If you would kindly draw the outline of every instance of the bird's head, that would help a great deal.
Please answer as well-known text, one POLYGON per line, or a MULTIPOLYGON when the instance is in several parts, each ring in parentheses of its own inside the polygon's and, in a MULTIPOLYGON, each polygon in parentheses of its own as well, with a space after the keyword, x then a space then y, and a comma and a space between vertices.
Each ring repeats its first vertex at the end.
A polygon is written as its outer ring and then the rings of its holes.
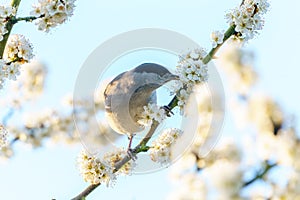
POLYGON ((153 82, 152 86, 156 85, 154 84, 161 86, 161 84, 164 84, 172 80, 178 80, 179 78, 178 76, 173 74, 167 69, 161 65, 154 63, 145 63, 143 64, 142 64, 132 70, 133 73, 136 73, 148 75, 153 75, 153 77, 157 77, 159 77, 155 79, 153 78, 153 82))

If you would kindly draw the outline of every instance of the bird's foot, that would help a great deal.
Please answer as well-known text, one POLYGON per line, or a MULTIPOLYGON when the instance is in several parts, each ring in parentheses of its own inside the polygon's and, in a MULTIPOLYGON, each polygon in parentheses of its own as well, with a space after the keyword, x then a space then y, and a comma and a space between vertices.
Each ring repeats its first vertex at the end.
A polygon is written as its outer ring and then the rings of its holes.
POLYGON ((174 114, 169 106, 166 105, 161 107, 166 111, 166 115, 169 117, 171 117, 171 113, 173 116, 174 114))
POLYGON ((129 148, 128 147, 127 152, 128 156, 134 161, 138 160, 137 159, 137 156, 136 155, 133 151, 133 149, 129 148))

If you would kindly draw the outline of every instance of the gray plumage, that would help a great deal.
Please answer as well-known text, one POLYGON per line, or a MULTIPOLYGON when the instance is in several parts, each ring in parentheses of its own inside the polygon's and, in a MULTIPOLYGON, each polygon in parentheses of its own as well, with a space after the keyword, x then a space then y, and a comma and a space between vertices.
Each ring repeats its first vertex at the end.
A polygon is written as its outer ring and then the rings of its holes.
POLYGON ((172 80, 178 79, 178 76, 172 74, 164 67, 160 65, 153 63, 144 63, 129 71, 124 72, 120 74, 111 81, 107 86, 104 92, 106 117, 111 127, 118 133, 123 134, 132 135, 143 130, 145 128, 137 122, 140 118, 143 111, 144 111, 143 106, 145 106, 149 103, 156 103, 156 94, 155 90, 164 84, 172 80))

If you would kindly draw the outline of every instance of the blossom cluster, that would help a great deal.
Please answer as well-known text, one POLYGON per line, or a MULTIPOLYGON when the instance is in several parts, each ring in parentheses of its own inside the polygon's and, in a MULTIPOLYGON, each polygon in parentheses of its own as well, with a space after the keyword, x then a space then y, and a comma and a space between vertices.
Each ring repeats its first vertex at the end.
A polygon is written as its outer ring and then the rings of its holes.
MULTIPOLYGON (((254 86, 255 80, 248 82, 244 90, 248 90, 243 93, 243 98, 240 98, 240 90, 236 90, 235 85, 245 85, 243 77, 244 72, 242 67, 253 68, 252 55, 243 51, 235 51, 230 53, 235 55, 231 59, 227 59, 227 62, 231 61, 230 68, 227 72, 229 82, 233 82, 229 100, 235 107, 230 109, 234 116, 233 120, 239 127, 238 134, 244 136, 239 139, 235 137, 224 143, 225 134, 212 151, 206 157, 202 156, 200 150, 201 142, 199 146, 196 138, 191 150, 185 153, 179 161, 174 164, 173 173, 173 178, 180 182, 180 188, 175 190, 169 199, 283 199, 300 199, 300 166, 299 157, 300 137, 291 118, 283 112, 283 109, 270 97, 259 93, 254 86), (197 182, 197 191, 195 190, 196 186, 197 182), (233 80, 236 76, 237 80, 233 80), (244 124, 243 128, 240 124, 244 124)), ((204 126, 198 130, 204 135, 203 131, 208 131, 204 126)), ((201 122, 206 123, 202 116, 200 112, 201 122)), ((207 126, 211 126, 211 121, 207 121, 207 126)), ((231 132, 227 137, 233 137, 231 132)))
POLYGON ((6 29, 6 25, 9 19, 10 18, 16 15, 16 9, 14 7, 10 6, 6 6, 0 5, 0 41, 4 40, 3 39, 3 37, 7 32, 8 34, 8 30, 6 29))
POLYGON ((34 16, 35 17, 39 18, 36 23, 37 26, 38 24, 38 29, 42 31, 49 32, 50 28, 56 27, 57 26, 63 23, 69 19, 73 14, 73 13, 75 6, 75 0, 39 0, 39 2, 38 3, 33 5, 33 10, 30 14, 34 16))
POLYGON ((284 115, 280 107, 272 98, 265 95, 257 94, 252 96, 248 97, 247 106, 247 114, 248 120, 256 125, 256 127, 260 133, 269 133, 277 135, 279 129, 283 127, 284 121, 284 115), (262 112, 257 112, 257 110, 259 110, 262 112))
POLYGON ((22 35, 16 34, 10 36, 6 45, 3 57, 6 62, 13 62, 28 63, 30 59, 34 58, 33 57, 33 49, 31 44, 28 39, 27 39, 22 35))
POLYGON ((3 147, 7 146, 8 141, 7 139, 7 135, 8 133, 6 129, 1 125, 0 126, 0 149, 3 147))
POLYGON ((46 79, 47 71, 47 70, 46 66, 42 63, 36 60, 32 60, 31 62, 23 65, 20 71, 20 76, 18 77, 18 81, 14 82, 12 82, 11 87, 8 88, 16 95, 11 95, 15 97, 14 101, 18 101, 16 100, 22 101, 35 99, 43 93, 46 79))
POLYGON ((224 138, 206 157, 203 157, 194 150, 186 152, 171 168, 171 178, 175 181, 180 181, 180 187, 170 195, 168 199, 193 199, 197 200, 204 199, 241 199, 238 194, 243 182, 242 169, 240 166, 242 156, 241 155, 241 151, 233 141, 224 138))
POLYGON ((2 89, 4 84, 6 80, 7 79, 12 80, 16 80, 16 77, 20 74, 19 69, 20 66, 16 63, 10 63, 9 65, 2 59, 0 59, 0 89, 2 89))
POLYGON ((97 157, 90 155, 86 152, 82 151, 79 156, 77 161, 79 170, 84 180, 85 181, 91 183, 89 184, 93 184, 106 183, 108 186, 110 182, 115 179, 114 175, 111 168, 108 167, 100 161, 97 157))
POLYGON ((193 85, 201 83, 205 81, 207 81, 208 77, 207 69, 207 65, 202 62, 202 61, 207 54, 207 52, 202 48, 198 48, 200 49, 195 49, 180 57, 178 64, 176 68, 176 71, 179 76, 181 81, 185 84, 193 86, 193 85))
POLYGON ((85 181, 94 184, 104 183, 108 186, 114 183, 118 175, 124 174, 125 175, 130 175, 136 164, 131 160, 125 164, 119 169, 116 171, 116 164, 124 158, 128 153, 123 149, 116 149, 115 151, 109 152, 104 155, 102 159, 98 158, 95 156, 89 155, 86 151, 82 151, 79 156, 77 162, 78 160, 78 165, 80 173, 85 181))
POLYGON ((234 43, 229 45, 228 45, 224 48, 224 52, 221 53, 220 57, 221 58, 216 61, 221 63, 224 69, 226 74, 228 74, 231 78, 229 82, 230 86, 230 89, 233 89, 235 93, 237 93, 241 95, 242 96, 246 95, 250 90, 251 87, 256 83, 257 79, 257 74, 255 70, 254 61, 255 56, 254 56, 253 52, 248 51, 244 49, 238 48, 234 43))
MULTIPOLYGON (((204 158, 202 153, 201 148, 211 135, 213 135, 211 128, 213 114, 215 114, 211 100, 210 93, 204 85, 199 85, 195 88, 198 94, 202 94, 197 99, 197 115, 196 117, 200 119, 197 124, 196 132, 193 137, 193 141, 186 152, 182 156, 178 161, 174 164, 175 166, 172 171, 172 175, 180 180, 185 179, 185 175, 183 178, 181 173, 184 173, 188 171, 192 171, 186 176, 192 176, 195 172, 192 170, 196 168, 198 169, 202 169, 205 167, 211 166, 217 158, 222 158, 226 159, 228 157, 232 161, 239 162, 240 160, 239 152, 231 142, 226 141, 221 147, 219 146, 208 154, 210 155, 204 158)), ((195 109, 194 105, 191 109, 195 109)), ((199 199, 199 197, 193 199, 199 199)), ((187 189, 192 189, 190 188, 184 188, 187 189)))
MULTIPOLYGON (((96 119, 95 116, 103 111, 104 106, 102 100, 93 101, 92 95, 85 98, 75 100, 69 96, 64 98, 64 102, 62 102, 65 110, 49 108, 36 112, 22 112, 22 107, 25 102, 23 102, 25 93, 28 96, 31 92, 36 93, 40 91, 25 91, 29 90, 22 87, 23 83, 22 79, 20 87, 15 87, 14 90, 9 90, 9 96, 13 96, 10 101, 6 99, 0 102, 1 109, 5 112, 9 108, 13 109, 12 114, 7 114, 9 122, 6 128, 10 134, 9 146, 0 150, 0 158, 10 158, 14 153, 14 143, 17 142, 24 144, 32 148, 38 148, 50 143, 63 143, 67 145, 77 143, 83 140, 89 144, 95 146, 100 146, 107 145, 108 142, 115 141, 120 135, 116 133, 111 129, 106 121, 102 119, 96 119), (20 120, 14 113, 14 112, 22 116, 24 120, 20 120), (15 122, 17 119, 19 126, 13 126, 11 122, 15 122), (73 119, 75 115, 77 127, 75 127, 73 119), (10 102, 13 101, 17 101, 19 97, 21 100, 17 102, 10 102), (16 112, 20 110, 20 114, 16 112)), ((33 66, 31 70, 36 71, 42 70, 39 66, 33 66)), ((26 101, 30 102, 34 98, 30 97, 26 101)), ((96 90, 95 94, 99 92, 96 90)))
POLYGON ((244 0, 242 4, 234 9, 229 13, 227 13, 225 17, 230 25, 234 25, 235 26, 235 30, 238 34, 237 35, 238 38, 244 41, 247 41, 253 38, 263 28, 264 24, 264 17, 263 15, 268 11, 269 5, 268 1, 266 0, 244 0))
MULTIPOLYGON (((116 164, 121 161, 124 157, 128 155, 128 152, 122 148, 120 148, 110 152, 106 153, 103 157, 103 161, 106 165, 110 166, 111 169, 115 170, 116 168, 116 164)), ((133 170, 134 169, 136 165, 135 161, 131 159, 130 161, 129 161, 120 168, 115 174, 118 175, 122 174, 125 175, 131 175, 133 170)))
POLYGON ((76 124, 81 127, 76 129, 73 120, 73 113, 64 113, 54 109, 46 109, 37 113, 32 112, 24 114, 24 128, 16 127, 7 127, 7 128, 15 138, 19 138, 19 140, 35 148, 42 146, 45 139, 50 138, 52 142, 63 142, 67 144, 72 143, 76 143, 80 141, 80 137, 85 137, 84 140, 92 144, 99 145, 105 145, 107 142, 114 141, 119 135, 114 132, 109 126, 106 122, 98 121, 92 117, 90 113, 87 109, 82 107, 83 110, 75 110, 79 112, 76 118, 76 124))
POLYGON ((194 85, 202 83, 208 80, 208 69, 206 64, 204 64, 202 60, 204 59, 207 54, 207 53, 203 48, 199 48, 188 52, 187 54, 181 56, 177 66, 176 69, 176 73, 180 78, 180 80, 176 82, 176 84, 173 92, 171 93, 176 93, 178 101, 177 105, 178 105, 181 111, 183 111, 184 107, 190 95, 193 91, 194 85))
POLYGON ((205 199, 207 194, 207 187, 204 181, 200 179, 197 175, 189 173, 187 173, 181 180, 181 186, 178 188, 173 192, 168 195, 166 199, 169 200, 190 200, 205 199))
POLYGON ((215 134, 211 128, 211 124, 213 123, 213 116, 217 114, 221 111, 217 111, 216 107, 213 105, 212 100, 212 95, 208 88, 207 88, 203 85, 197 85, 194 90, 195 90, 195 96, 197 103, 196 107, 192 105, 186 107, 186 112, 192 119, 196 120, 197 125, 194 136, 193 143, 190 147, 192 151, 199 152, 202 146, 204 146, 205 141, 207 141, 209 137, 215 134), (196 115, 194 114, 193 116, 193 113, 197 113, 196 115))
POLYGON ((168 164, 171 162, 172 156, 172 147, 175 143, 177 139, 181 136, 183 132, 179 129, 174 128, 170 128, 164 130, 154 142, 153 140, 150 150, 150 155, 151 159, 155 162, 157 162, 163 165, 168 164))
POLYGON ((20 73, 20 67, 21 65, 29 62, 33 57, 33 50, 31 45, 29 41, 22 35, 11 35, 9 38, 4 52, 3 59, 0 59, 0 88, 2 88, 4 83, 6 79, 12 80, 16 80, 17 77, 20 73))
MULTIPOLYGON (((252 198, 277 199, 299 199, 300 197, 299 189, 300 185, 300 163, 298 158, 300 154, 299 148, 300 144, 300 139, 298 133, 296 132, 295 125, 283 111, 281 107, 271 98, 265 95, 256 94, 247 96, 245 112, 248 118, 246 118, 249 124, 255 127, 255 138, 250 136, 245 138, 243 142, 243 145, 251 148, 246 148, 244 152, 246 158, 255 157, 260 163, 266 160, 271 161, 275 166, 272 171, 269 171, 263 180, 265 185, 270 185, 266 193, 258 190, 247 195, 252 196, 252 198), (276 180, 273 175, 275 175, 271 172, 276 170, 276 176, 283 178, 280 180, 276 180), (282 181, 288 184, 286 185, 282 185, 282 181), (287 172, 286 169, 290 169, 287 172)), ((255 166, 252 160, 251 166, 255 166)))
POLYGON ((144 110, 141 115, 141 119, 138 120, 138 123, 144 126, 148 126, 152 124, 154 120, 160 123, 166 118, 166 113, 164 109, 155 104, 151 104, 149 103, 148 105, 143 107, 144 109, 144 110))

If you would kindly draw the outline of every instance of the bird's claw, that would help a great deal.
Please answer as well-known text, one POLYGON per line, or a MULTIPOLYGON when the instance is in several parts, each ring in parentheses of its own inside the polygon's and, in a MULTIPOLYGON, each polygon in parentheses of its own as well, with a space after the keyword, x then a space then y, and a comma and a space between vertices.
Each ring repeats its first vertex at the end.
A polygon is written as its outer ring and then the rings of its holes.
POLYGON ((133 149, 129 148, 128 150, 127 148, 127 153, 130 158, 134 161, 138 160, 137 159, 137 156, 136 155, 133 151, 133 149))
POLYGON ((173 116, 174 114, 169 106, 166 105, 162 107, 166 112, 166 115, 169 117, 171 117, 171 113, 173 116))

